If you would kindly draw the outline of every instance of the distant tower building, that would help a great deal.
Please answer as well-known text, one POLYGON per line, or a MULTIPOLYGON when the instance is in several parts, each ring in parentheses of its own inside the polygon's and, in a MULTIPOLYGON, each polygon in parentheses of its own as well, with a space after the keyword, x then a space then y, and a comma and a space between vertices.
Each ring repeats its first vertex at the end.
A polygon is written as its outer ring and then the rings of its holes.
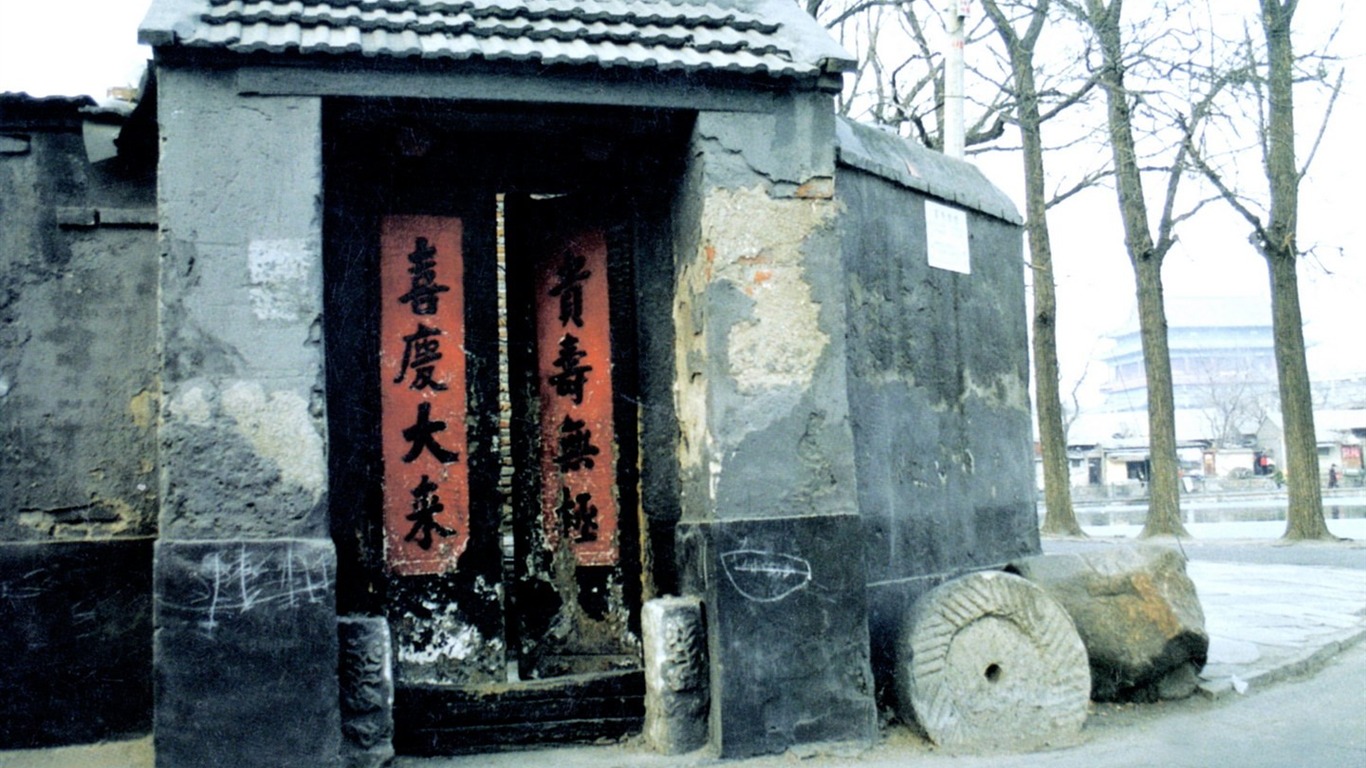
MULTIPOLYGON (((1222 478, 1276 474, 1284 448, 1269 301, 1257 298, 1201 297, 1167 297, 1166 306, 1178 456, 1188 491, 1197 487, 1189 477, 1222 478)), ((1081 414, 1069 427, 1068 437, 1076 486, 1132 482, 1141 484, 1149 473, 1148 394, 1140 332, 1136 315, 1110 337, 1113 346, 1100 359, 1110 372, 1100 389, 1104 399, 1099 407, 1081 414)), ((1321 475, 1334 463, 1350 482, 1366 484, 1362 458, 1366 437, 1366 375, 1338 365, 1342 371, 1313 377, 1316 432, 1321 475)))
MULTIPOLYGON (((1273 408, 1276 389, 1276 375, 1272 327, 1267 303, 1255 300, 1232 298, 1168 298, 1166 308, 1175 405, 1178 410, 1238 409, 1245 410, 1273 408)), ((1136 317, 1110 338, 1116 343, 1103 360, 1110 370, 1110 378, 1103 386, 1105 412, 1143 412, 1147 406, 1147 387, 1140 334, 1136 317)), ((1226 435, 1208 434, 1201 436, 1216 439, 1226 435)))

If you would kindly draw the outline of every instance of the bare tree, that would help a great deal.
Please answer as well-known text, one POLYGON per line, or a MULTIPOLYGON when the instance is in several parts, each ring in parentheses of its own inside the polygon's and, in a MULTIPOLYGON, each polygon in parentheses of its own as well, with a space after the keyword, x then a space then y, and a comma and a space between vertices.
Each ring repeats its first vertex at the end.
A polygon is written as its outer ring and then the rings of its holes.
POLYGON ((1080 400, 1080 392, 1090 373, 1090 360, 1088 360, 1081 373, 1072 383, 1068 397, 1068 402, 1063 404, 1063 429, 1065 441, 1070 445, 1070 434, 1073 424, 1077 421, 1082 411, 1080 400))
POLYGON ((1240 445, 1247 434, 1256 432, 1266 420, 1267 412, 1274 395, 1261 375, 1267 369, 1253 356, 1244 356, 1238 359, 1217 361, 1204 359, 1190 382, 1197 393, 1198 400, 1193 404, 1199 409, 1215 448, 1240 445))
POLYGON ((1135 67, 1147 67, 1150 83, 1164 83, 1178 68, 1166 65, 1158 50, 1182 48, 1158 5, 1153 9, 1161 23, 1158 35, 1142 37, 1121 23, 1123 0, 1059 0, 1095 39, 1100 55, 1098 75, 1106 96, 1108 137, 1126 250, 1134 270, 1148 399, 1150 469, 1149 484, 1149 510, 1141 536, 1186 535, 1179 508, 1179 466, 1176 452, 1174 399, 1161 271, 1164 258, 1176 242, 1176 225, 1194 215, 1206 201, 1199 201, 1182 212, 1177 212, 1179 184, 1187 170, 1187 149, 1177 133, 1175 154, 1150 165, 1141 158, 1135 134, 1141 119, 1147 136, 1154 137, 1177 126, 1188 130, 1202 123, 1209 110, 1210 94, 1184 103, 1185 113, 1173 115, 1157 85, 1140 92, 1132 88, 1125 76, 1135 67), (1145 173, 1155 173, 1165 180, 1165 188, 1154 234, 1144 187, 1145 173))
MULTIPOLYGON (((1046 534, 1084 536, 1073 509, 1063 409, 1059 389, 1060 374, 1057 352, 1057 308, 1051 246, 1047 218, 1042 125, 1047 118, 1040 108, 1041 100, 1035 77, 1034 49, 1047 24, 1050 0, 1039 0, 1032 8, 1018 9, 1026 26, 1020 33, 995 0, 984 0, 983 6, 1009 54, 1015 122, 1020 132, 1026 191, 1026 213, 1033 296, 1032 339, 1035 376, 1036 414, 1040 437, 1044 473, 1045 515, 1041 530, 1046 534)), ((1090 88, 1092 79, 1048 113, 1053 116, 1083 97, 1090 88)))
MULTIPOLYGON (((1266 260, 1271 288, 1273 334, 1286 454, 1286 481, 1288 489, 1287 539, 1331 539, 1323 514, 1312 397, 1305 352, 1297 273, 1298 258, 1297 231, 1299 185, 1307 172, 1341 86, 1341 71, 1334 85, 1315 142, 1302 167, 1296 164, 1294 90, 1296 79, 1327 85, 1328 79, 1322 56, 1298 61, 1293 52, 1291 26, 1298 0, 1260 0, 1260 24, 1265 46, 1263 61, 1251 36, 1246 34, 1244 60, 1222 72, 1210 72, 1211 80, 1220 78, 1238 87, 1231 115, 1243 104, 1256 107, 1251 117, 1256 131, 1264 175, 1266 205, 1258 212, 1257 196, 1237 188, 1235 165, 1217 165, 1208 139, 1197 142, 1195 133, 1188 130, 1186 144, 1200 171, 1250 227, 1252 243, 1266 260), (1301 76, 1302 66, 1310 61, 1317 65, 1301 76)), ((1236 155, 1226 156, 1236 163, 1236 155)))
MULTIPOLYGON (((842 114, 893 128, 930 149, 943 149, 945 94, 943 53, 935 43, 936 33, 945 33, 945 19, 932 4, 907 0, 806 0, 805 7, 859 58, 852 79, 840 97, 839 108, 842 114)), ((1005 134, 1006 115, 1011 106, 1000 73, 989 67, 969 66, 969 73, 978 87, 967 89, 974 117, 966 128, 965 147, 994 143, 1005 134)), ((993 39, 993 27, 981 19, 966 33, 967 45, 986 51, 993 39)), ((1001 54, 994 49, 986 60, 990 66, 1001 54)))

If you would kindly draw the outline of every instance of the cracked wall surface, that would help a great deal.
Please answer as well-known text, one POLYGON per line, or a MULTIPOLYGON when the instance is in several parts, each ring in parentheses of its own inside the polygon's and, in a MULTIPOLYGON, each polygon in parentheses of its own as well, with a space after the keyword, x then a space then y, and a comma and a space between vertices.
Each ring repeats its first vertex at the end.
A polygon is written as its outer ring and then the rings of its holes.
POLYGON ((925 196, 851 167, 840 174, 840 198, 848 203, 844 255, 849 267, 847 298, 850 325, 848 368, 860 482, 860 510, 869 524, 868 557, 873 580, 916 578, 1005 561, 1036 547, 1026 327, 1021 246, 1017 225, 969 210, 970 275, 929 267, 923 217, 925 196), (890 219, 894 211, 902 214, 899 227, 873 226, 875 221, 890 219))
POLYGON ((693 139, 694 164, 685 181, 678 248, 681 257, 674 307, 676 338, 675 398, 682 433, 679 446, 685 517, 773 517, 833 514, 853 511, 851 451, 843 368, 844 315, 836 224, 841 210, 834 198, 833 116, 826 96, 795 95, 769 113, 702 113, 698 118, 693 139))
POLYGON ((869 622, 874 670, 884 698, 890 695, 895 641, 903 614, 923 592, 968 570, 991 567, 1039 549, 1034 498, 1022 244, 1018 225, 976 210, 967 210, 970 275, 929 267, 924 212, 927 195, 866 171, 841 167, 837 195, 849 207, 843 226, 844 258, 847 264, 848 378, 869 589, 869 622))
POLYGON ((153 188, 149 183, 125 180, 116 161, 89 164, 79 121, 63 129, 0 129, 12 140, 0 154, 0 541, 137 537, 155 533, 156 501, 154 414, 159 390, 155 349, 156 232, 150 226, 113 228, 61 226, 58 211, 139 206, 151 216, 153 188))
MULTIPOLYGON (((97 143, 89 154, 84 136, 91 114, 79 100, 0 94, 0 598, 0 751, 92 742, 148 732, 152 706, 151 537, 157 532, 156 416, 159 404, 155 303, 157 264, 154 192, 149 167, 126 156, 107 156, 97 143)), ((109 135, 118 125, 100 124, 92 133, 109 135)))

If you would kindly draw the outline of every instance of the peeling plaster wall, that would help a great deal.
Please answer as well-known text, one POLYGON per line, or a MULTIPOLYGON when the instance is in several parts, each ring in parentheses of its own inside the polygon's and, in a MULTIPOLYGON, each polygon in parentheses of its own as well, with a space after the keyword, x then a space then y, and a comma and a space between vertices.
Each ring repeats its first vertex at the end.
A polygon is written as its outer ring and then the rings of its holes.
POLYGON ((760 186, 747 189, 715 191, 708 199, 708 215, 703 224, 704 257, 709 281, 724 280, 752 300, 751 317, 730 327, 726 353, 733 366, 737 388, 743 395, 754 395, 767 390, 789 387, 805 388, 811 385, 820 359, 831 339, 819 326, 819 307, 814 301, 801 250, 808 235, 826 225, 835 212, 833 206, 821 202, 804 200, 772 200, 760 186), (755 229, 755 221, 763 222, 763 229, 755 229))
POLYGON ((155 235, 153 229, 63 228, 58 226, 58 209, 90 209, 110 203, 122 207, 131 202, 152 208, 150 183, 107 186, 106 171, 88 165, 79 121, 64 131, 2 132, 23 137, 24 151, 0 153, 0 468, 0 542, 145 536, 155 533, 156 487, 153 419, 158 391, 155 350, 155 235))
POLYGON ((322 393, 321 285, 321 189, 320 102, 316 99, 237 97, 230 74, 162 68, 159 80, 163 142, 160 194, 163 246, 161 323, 165 392, 162 435, 163 535, 176 539, 286 536, 326 536, 324 404, 322 393))
POLYGON ((158 761, 167 765, 269 764, 325 765, 336 761, 340 732, 337 667, 336 556, 327 513, 327 452, 322 325, 322 166, 320 98, 239 96, 234 71, 162 61, 157 72, 160 127, 159 207, 161 216, 160 329, 163 392, 160 430, 161 508, 155 570, 157 688, 154 723, 158 761), (268 712, 289 712, 288 719, 260 720, 268 712))
POLYGON ((833 199, 833 119, 827 96, 791 96, 773 113, 701 113, 694 132, 691 169, 676 219, 683 228, 677 239, 680 258, 674 312, 676 334, 676 402, 682 433, 679 444, 684 518, 711 519, 839 514, 853 511, 853 469, 843 365, 844 311, 835 223, 841 207, 833 199))
POLYGON ((702 598, 707 610, 711 700, 709 739, 726 758, 784 751, 793 745, 822 741, 871 742, 876 732, 864 599, 865 569, 857 548, 860 537, 846 373, 844 278, 837 227, 842 207, 834 198, 834 117, 828 95, 788 94, 771 113, 699 113, 692 138, 691 160, 676 213, 675 363, 682 520, 677 528, 682 592, 702 598), (794 634, 793 627, 820 628, 794 634))
POLYGON ((307 402, 298 392, 280 389, 267 394, 261 382, 232 379, 217 385, 207 379, 193 379, 182 383, 167 403, 165 412, 174 452, 167 463, 197 466, 200 470, 167 479, 162 522, 172 537, 189 528, 198 534, 212 532, 214 538, 259 535, 265 531, 309 530, 325 491, 325 466, 321 438, 307 402))

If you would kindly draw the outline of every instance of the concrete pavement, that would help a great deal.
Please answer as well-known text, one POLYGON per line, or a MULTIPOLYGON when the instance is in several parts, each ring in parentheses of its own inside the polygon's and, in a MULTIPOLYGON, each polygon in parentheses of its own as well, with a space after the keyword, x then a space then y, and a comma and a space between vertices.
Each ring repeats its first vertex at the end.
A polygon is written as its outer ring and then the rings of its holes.
POLYGON ((1201 691, 1213 697, 1238 692, 1317 669, 1324 661, 1366 637, 1366 571, 1286 565, 1257 565, 1194 561, 1186 565, 1201 600, 1210 639, 1209 657, 1202 673, 1201 691))
MULTIPOLYGON (((1211 640, 1201 690, 1206 697, 1226 699, 1229 706, 1240 706, 1239 694, 1254 694, 1272 683, 1313 672, 1366 637, 1366 549, 1358 543, 1295 545, 1344 548, 1361 555, 1363 569, 1296 565, 1220 562, 1192 559, 1187 569, 1198 590, 1211 640)), ((449 758, 399 758, 394 765, 404 768, 516 767, 565 765, 592 768, 627 766, 678 768, 718 764, 715 759, 699 753, 677 757, 655 755, 637 741, 619 744, 449 758)), ((153 765, 151 739, 81 747, 0 753, 0 768, 73 768, 77 766, 141 767, 153 765)), ((903 752, 921 761, 936 751, 901 726, 888 727, 880 744, 868 751, 818 747, 793 754, 724 763, 745 768, 788 764, 799 758, 804 765, 837 766, 878 764, 903 752)), ((1082 735, 1082 741, 1112 738, 1117 731, 1102 721, 1115 710, 1098 705, 1082 735)), ((1086 542, 1046 542, 1045 551, 1084 547, 1120 545, 1123 541, 1093 539, 1086 542)), ((1133 705, 1134 710, 1148 709, 1157 717, 1174 710, 1168 705, 1133 705)), ((1249 550, 1276 546, 1264 540, 1245 543, 1249 550)), ((1050 750, 1052 758, 1080 747, 1050 750)), ((1184 544, 1188 551, 1198 555, 1191 543, 1184 544)))

